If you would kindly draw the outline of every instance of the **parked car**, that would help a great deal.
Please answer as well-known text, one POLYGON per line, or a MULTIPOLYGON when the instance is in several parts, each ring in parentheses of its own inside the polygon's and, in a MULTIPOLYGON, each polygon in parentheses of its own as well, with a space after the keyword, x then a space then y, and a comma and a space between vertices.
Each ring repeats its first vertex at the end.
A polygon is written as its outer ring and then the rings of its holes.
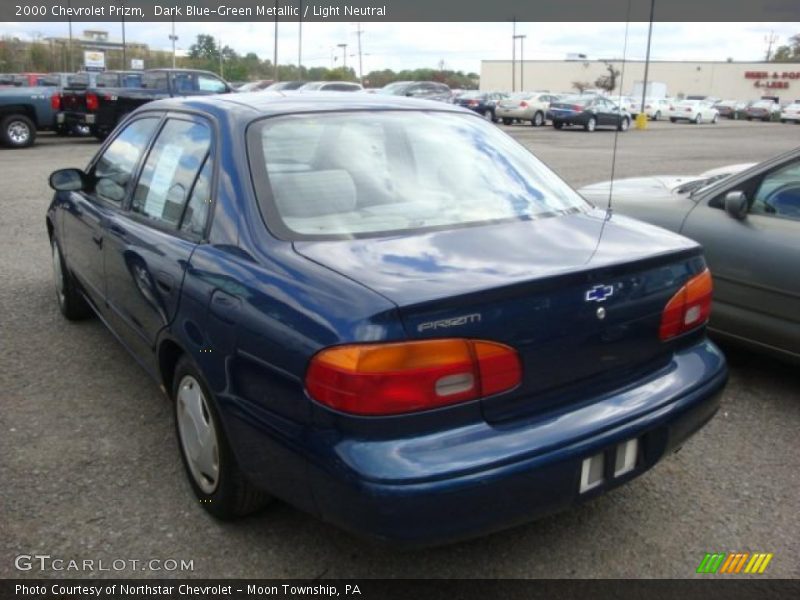
POLYGON ((273 84, 275 80, 258 80, 244 83, 236 88, 236 92, 251 92, 263 90, 273 84))
POLYGON ((780 120, 784 123, 792 121, 796 124, 800 123, 800 101, 794 101, 783 108, 780 115, 780 120))
POLYGON ((769 121, 780 114, 781 110, 780 104, 770 99, 763 99, 753 103, 745 109, 745 113, 747 120, 751 120, 756 119, 764 121, 769 121))
POLYGON ((328 91, 351 92, 358 92, 363 91, 363 87, 359 83, 343 81, 320 81, 318 82, 309 82, 297 89, 300 91, 328 91))
POLYGON ((551 102, 558 100, 558 96, 548 93, 536 93, 522 92, 501 100, 496 109, 496 115, 504 124, 509 125, 515 121, 530 122, 535 128, 546 124, 546 118, 551 102))
POLYGON ((736 118, 737 106, 739 102, 735 100, 723 100, 713 105, 718 113, 720 118, 734 119, 736 118))
POLYGON ((58 107, 58 88, 53 86, 23 87, 12 86, 0 88, 0 145, 12 148, 23 148, 33 145, 38 131, 55 130, 57 126, 56 119, 56 111, 58 107))
MULTIPOLYGON (((710 329, 719 335, 789 359, 800 360, 800 278, 797 271, 800 256, 800 147, 790 152, 733 174, 674 188, 662 185, 659 190, 648 178, 614 181, 612 203, 615 211, 686 235, 702 244, 716 284, 710 329)), ((584 187, 579 191, 588 200, 606 203, 608 196, 608 183, 584 187)))
POLYGON ((234 89, 226 82, 213 73, 195 69, 151 69, 142 72, 141 87, 70 87, 62 92, 60 101, 61 109, 57 116, 58 123, 66 126, 81 125, 88 126, 95 137, 103 141, 117 124, 136 108, 155 100, 171 97, 231 93, 234 89))
POLYGON ((306 81, 281 81, 273 83, 265 88, 264 87, 264 91, 269 91, 273 92, 278 91, 290 91, 298 89, 307 83, 306 81))
POLYGON ((484 116, 488 120, 495 122, 498 120, 496 113, 498 104, 502 101, 508 99, 508 95, 503 93, 495 92, 465 91, 454 100, 453 104, 464 107, 484 116))
POLYGON ((447 102, 451 102, 452 94, 450 88, 443 83, 433 82, 401 81, 389 84, 380 89, 377 93, 383 95, 405 96, 447 102))
POLYGON ((363 94, 248 95, 158 100, 129 115, 85 169, 61 169, 49 177, 55 194, 46 215, 59 309, 68 320, 95 311, 174 401, 177 443, 198 504, 220 519, 256 511, 272 495, 344 528, 386 540, 417 544, 454 540, 509 526, 596 496, 639 475, 676 449, 714 415, 726 376, 725 358, 704 334, 713 286, 699 245, 682 236, 592 207, 520 144, 470 111, 441 102, 363 94))
POLYGON ((718 112, 711 103, 703 100, 684 100, 676 102, 670 103, 666 115, 672 123, 684 120, 696 124, 700 124, 706 121, 712 123, 717 123, 719 116, 718 112))
MULTIPOLYGON (((669 100, 665 98, 646 98, 645 100, 644 113, 650 120, 659 121, 667 112, 669 105, 669 100)), ((638 115, 638 108, 637 113, 638 115)))
POLYGON ((575 95, 562 98, 550 104, 548 117, 552 122, 554 128, 561 129, 566 125, 580 125, 587 131, 593 131, 598 127, 612 127, 624 132, 629 129, 631 120, 630 115, 609 99, 599 95, 575 95))

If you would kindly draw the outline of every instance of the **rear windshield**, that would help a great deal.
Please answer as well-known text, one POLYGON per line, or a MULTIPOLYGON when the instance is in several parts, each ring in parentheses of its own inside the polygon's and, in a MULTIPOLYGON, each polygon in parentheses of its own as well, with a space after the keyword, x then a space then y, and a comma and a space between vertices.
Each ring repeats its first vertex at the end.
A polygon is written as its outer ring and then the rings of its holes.
POLYGON ((267 119, 252 124, 248 134, 250 161, 262 211, 270 231, 284 239, 333 239, 380 236, 400 232, 451 228, 513 220, 526 220, 580 210, 589 207, 583 199, 521 145, 483 119, 467 115, 433 111, 374 111, 364 112, 304 114, 267 119))

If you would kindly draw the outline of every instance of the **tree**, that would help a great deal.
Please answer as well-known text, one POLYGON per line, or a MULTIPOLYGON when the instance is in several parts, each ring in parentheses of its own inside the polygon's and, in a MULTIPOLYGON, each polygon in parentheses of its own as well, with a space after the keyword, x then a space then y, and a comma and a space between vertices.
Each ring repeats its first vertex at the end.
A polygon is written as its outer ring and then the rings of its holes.
POLYGON ((800 60, 800 34, 797 34, 788 39, 789 44, 779 46, 775 51, 772 57, 772 62, 788 62, 800 60))
POLYGON ((573 89, 575 89, 580 95, 587 89, 591 86, 590 82, 582 81, 573 81, 571 85, 573 89))
POLYGON ((608 74, 598 77, 595 82, 595 86, 606 91, 611 92, 616 88, 617 78, 620 75, 620 71, 616 69, 608 62, 604 60, 608 74))
POLYGON ((214 36, 206 34, 199 34, 197 37, 196 42, 190 46, 188 56, 192 59, 219 60, 219 50, 214 36))

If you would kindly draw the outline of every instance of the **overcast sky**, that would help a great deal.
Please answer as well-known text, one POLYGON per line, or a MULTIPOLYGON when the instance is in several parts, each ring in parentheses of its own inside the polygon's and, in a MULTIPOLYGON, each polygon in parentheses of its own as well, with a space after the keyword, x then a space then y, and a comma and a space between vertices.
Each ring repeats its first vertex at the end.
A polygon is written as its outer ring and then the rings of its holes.
MULTIPOLYGON (((363 72, 382 68, 399 69, 437 66, 443 60, 446 68, 479 72, 481 59, 510 59, 512 23, 362 23, 363 72)), ((800 23, 655 23, 653 31, 651 58, 665 60, 725 60, 730 57, 738 61, 763 60, 767 47, 766 37, 773 31, 777 41, 772 48, 786 42, 789 37, 800 32, 800 23)), ((586 53, 591 58, 620 58, 625 50, 626 23, 517 23, 517 33, 526 35, 524 53, 525 59, 562 59, 568 53, 586 53)), ((274 23, 226 23, 177 23, 178 47, 186 50, 199 33, 210 33, 240 53, 254 52, 262 58, 272 58, 274 23)), ((331 66, 332 54, 336 59, 336 66, 341 65, 342 51, 336 44, 347 43, 347 64, 357 68, 357 23, 314 22, 303 24, 303 64, 307 66, 331 66)), ((148 43, 154 49, 169 49, 170 23, 129 23, 125 24, 127 40, 148 43)), ((0 24, 0 34, 29 39, 38 36, 67 36, 67 23, 4 23, 0 24)), ((279 63, 296 63, 298 58, 298 23, 279 23, 279 63)), ((645 58, 647 23, 629 24, 626 55, 628 59, 645 58)), ((111 39, 122 39, 120 22, 102 23, 73 23, 73 33, 78 36, 83 29, 108 29, 111 39)))

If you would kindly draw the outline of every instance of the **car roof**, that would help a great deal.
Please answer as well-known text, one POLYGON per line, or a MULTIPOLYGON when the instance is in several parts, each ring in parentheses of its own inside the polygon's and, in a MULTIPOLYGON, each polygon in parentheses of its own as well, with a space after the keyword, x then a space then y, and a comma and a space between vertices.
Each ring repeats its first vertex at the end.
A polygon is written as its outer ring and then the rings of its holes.
POLYGON ((223 113, 236 116, 244 120, 250 121, 261 117, 313 112, 388 110, 431 110, 472 114, 472 112, 452 104, 435 102, 431 100, 372 94, 344 95, 334 92, 301 91, 279 92, 258 91, 233 94, 225 94, 164 99, 148 103, 141 110, 190 110, 206 112, 213 115, 223 113))

